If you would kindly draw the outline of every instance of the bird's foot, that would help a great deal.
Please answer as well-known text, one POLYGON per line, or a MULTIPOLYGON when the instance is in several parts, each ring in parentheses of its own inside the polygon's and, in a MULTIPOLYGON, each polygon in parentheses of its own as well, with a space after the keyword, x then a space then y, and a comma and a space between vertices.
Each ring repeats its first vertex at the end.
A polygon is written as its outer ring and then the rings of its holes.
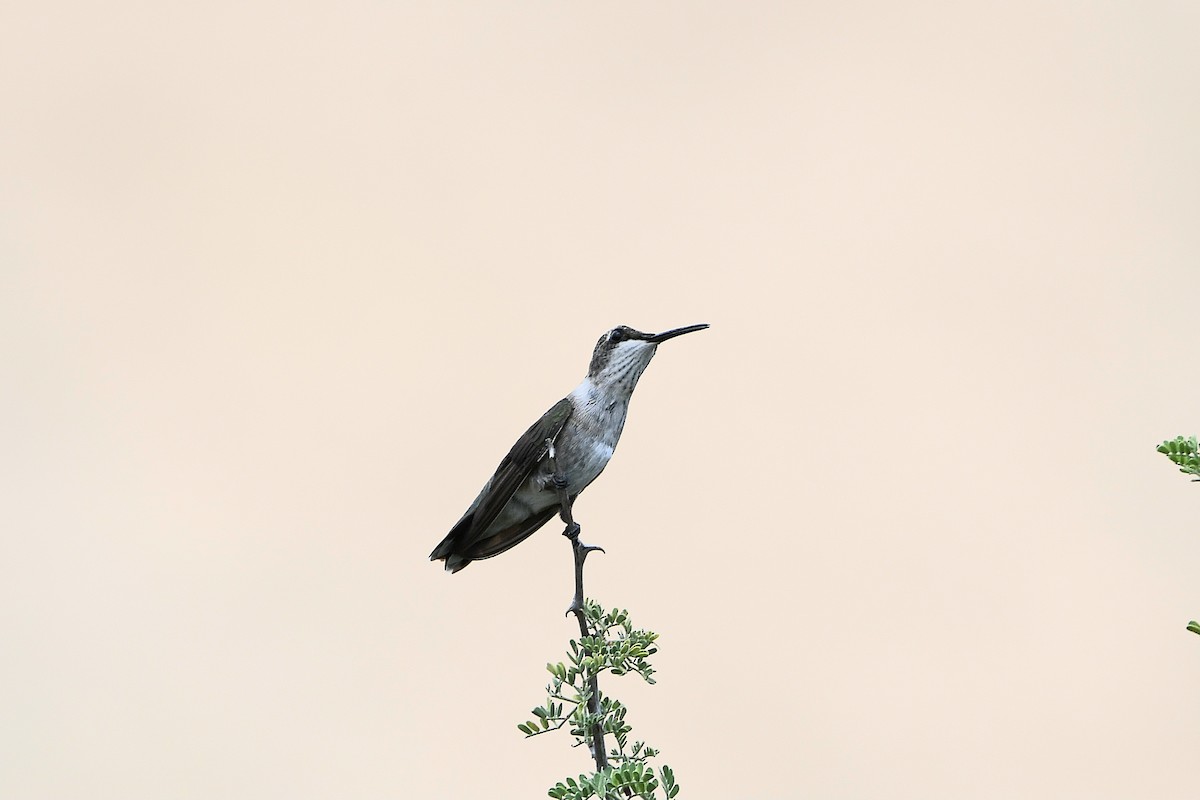
POLYGON ((593 551, 606 552, 601 546, 590 545, 586 544, 579 540, 581 529, 578 523, 572 522, 565 528, 562 535, 570 539, 578 552, 580 559, 593 551))

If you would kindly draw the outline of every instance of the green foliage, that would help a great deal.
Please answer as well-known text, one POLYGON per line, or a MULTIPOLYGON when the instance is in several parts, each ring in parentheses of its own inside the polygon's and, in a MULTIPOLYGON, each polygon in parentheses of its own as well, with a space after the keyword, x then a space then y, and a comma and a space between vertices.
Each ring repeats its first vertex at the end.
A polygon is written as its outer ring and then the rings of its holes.
POLYGON ((619 609, 605 610, 590 598, 583 605, 589 635, 570 642, 566 661, 545 665, 552 678, 546 687, 547 701, 532 710, 533 719, 519 724, 518 728, 527 738, 566 727, 575 740, 574 746, 590 746, 590 732, 598 723, 612 746, 608 753, 609 766, 595 773, 567 779, 551 788, 547 794, 555 800, 577 800, 639 797, 645 800, 672 799, 680 792, 673 773, 665 764, 658 770, 648 762, 659 753, 641 741, 629 741, 632 728, 626 720, 627 709, 620 701, 600 693, 598 714, 589 713, 592 680, 605 672, 615 676, 637 673, 649 684, 655 683, 649 657, 657 652, 657 632, 634 628, 627 611, 619 609))
POLYGON ((1196 436, 1186 438, 1180 437, 1165 441, 1157 447, 1157 451, 1165 455, 1180 468, 1180 472, 1194 476, 1193 480, 1200 480, 1200 454, 1196 436))
MULTIPOLYGON (((1195 436, 1185 438, 1181 436, 1171 440, 1165 441, 1157 447, 1157 451, 1165 455, 1180 468, 1180 472, 1193 476, 1193 481, 1200 481, 1200 452, 1198 452, 1198 442, 1195 436)), ((1200 623, 1194 620, 1189 622, 1187 630, 1200 635, 1200 623)))
POLYGON ((664 765, 657 777, 653 767, 640 762, 629 762, 619 768, 609 767, 591 776, 580 774, 578 779, 568 778, 549 790, 548 795, 555 800, 587 800, 591 798, 641 797, 649 800, 661 796, 669 799, 677 797, 679 790, 670 767, 664 765), (656 793, 660 787, 663 791, 662 796, 656 793))

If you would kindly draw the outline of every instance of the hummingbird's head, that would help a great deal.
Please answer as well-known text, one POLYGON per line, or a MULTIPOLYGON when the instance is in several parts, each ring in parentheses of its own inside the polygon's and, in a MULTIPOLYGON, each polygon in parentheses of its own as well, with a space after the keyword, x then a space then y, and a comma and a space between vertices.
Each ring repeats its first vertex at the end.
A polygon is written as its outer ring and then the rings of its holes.
POLYGON ((655 353, 660 343, 677 336, 707 328, 708 324, 698 324, 655 334, 647 334, 623 325, 613 329, 598 339, 589 368, 588 377, 597 386, 626 384, 630 392, 655 353))

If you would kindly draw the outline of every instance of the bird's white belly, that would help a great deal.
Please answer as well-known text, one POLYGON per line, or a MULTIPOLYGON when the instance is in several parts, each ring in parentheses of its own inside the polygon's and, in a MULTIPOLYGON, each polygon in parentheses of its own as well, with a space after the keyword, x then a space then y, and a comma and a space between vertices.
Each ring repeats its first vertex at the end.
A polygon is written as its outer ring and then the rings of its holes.
POLYGON ((587 445, 569 450, 571 457, 565 460, 567 462, 560 465, 570 484, 569 490, 573 493, 577 493, 593 481, 603 470, 613 455, 614 446, 603 441, 595 441, 589 447, 587 445))
MULTIPOLYGON (((600 475, 611 458, 621 434, 628 406, 624 398, 614 399, 597 393, 587 379, 570 396, 573 406, 572 416, 556 440, 556 454, 557 470, 567 481, 567 493, 577 495, 600 475)), ((550 467, 547 461, 543 461, 541 478, 544 486, 551 486, 550 467)))

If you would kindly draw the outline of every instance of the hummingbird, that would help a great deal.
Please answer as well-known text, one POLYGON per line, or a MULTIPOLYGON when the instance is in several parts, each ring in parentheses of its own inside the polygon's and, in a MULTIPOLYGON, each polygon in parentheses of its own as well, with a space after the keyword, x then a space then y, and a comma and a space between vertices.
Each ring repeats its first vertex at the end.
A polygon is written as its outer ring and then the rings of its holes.
POLYGON ((601 473, 612 456, 624 427, 630 399, 639 379, 661 343, 678 336, 708 328, 708 324, 698 324, 649 335, 622 324, 601 336, 596 344, 586 377, 572 392, 553 406, 518 439, 466 512, 430 554, 430 560, 443 560, 447 571, 455 573, 474 561, 497 556, 525 540, 560 511, 571 526, 570 507, 578 495, 601 473))

